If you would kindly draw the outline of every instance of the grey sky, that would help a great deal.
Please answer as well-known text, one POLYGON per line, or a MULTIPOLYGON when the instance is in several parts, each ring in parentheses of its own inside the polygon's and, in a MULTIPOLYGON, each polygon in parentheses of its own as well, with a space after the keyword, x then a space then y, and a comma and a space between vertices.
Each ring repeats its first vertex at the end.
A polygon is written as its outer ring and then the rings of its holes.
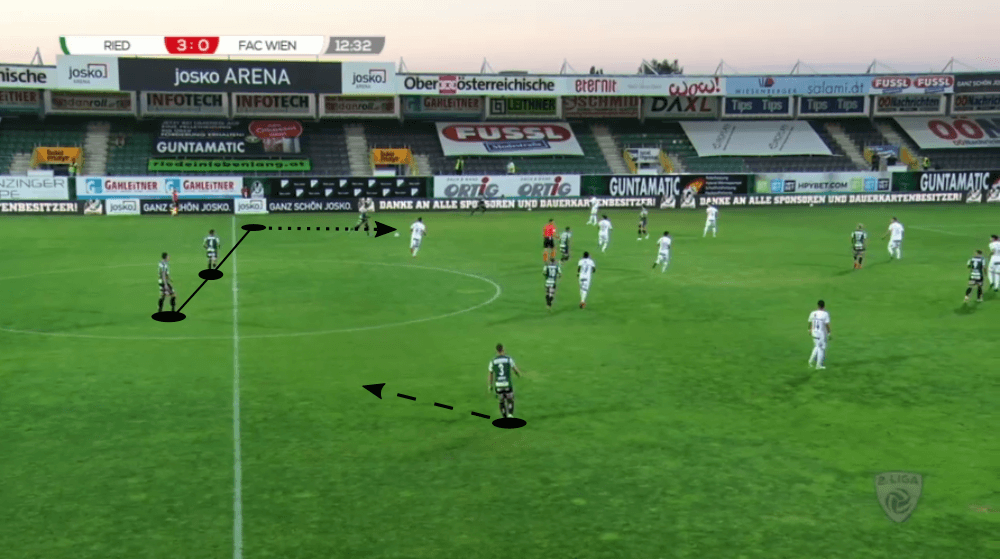
MULTIPOLYGON (((666 0, 505 0, 494 2, 458 0, 351 2, 343 0, 292 0, 268 3, 215 3, 198 0, 175 0, 161 4, 132 3, 124 10, 120 2, 47 0, 39 10, 20 2, 0 19, 0 63, 27 63, 39 46, 46 64, 54 64, 60 35, 386 35, 386 51, 373 59, 397 62, 402 56, 411 71, 478 71, 485 56, 495 70, 521 69, 536 72, 558 72, 564 58, 580 73, 595 65, 609 72, 633 73, 643 58, 678 58, 688 73, 712 73, 722 58, 730 71, 789 71, 798 59, 821 72, 863 72, 875 58, 900 71, 940 71, 950 58, 979 69, 1000 69, 1000 36, 992 27, 1000 18, 998 0, 960 0, 956 2, 840 0, 821 2, 774 0, 769 2, 666 0)), ((955 71, 969 70, 958 63, 955 71)))

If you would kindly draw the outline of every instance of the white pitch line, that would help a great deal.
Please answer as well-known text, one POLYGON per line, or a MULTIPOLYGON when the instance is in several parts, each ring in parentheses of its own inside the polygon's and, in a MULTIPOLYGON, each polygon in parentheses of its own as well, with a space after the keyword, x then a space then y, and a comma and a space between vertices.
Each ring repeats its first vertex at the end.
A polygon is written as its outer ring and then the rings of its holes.
MULTIPOLYGON (((233 525, 233 559, 243 559, 243 512, 242 489, 242 473, 240 411, 240 379, 239 356, 238 307, 237 256, 235 250, 231 253, 232 263, 233 324, 233 420, 234 462, 233 525)), ((232 219, 232 242, 236 243, 236 220, 234 215, 232 219)))
POLYGON ((910 225, 908 228, 913 229, 924 231, 937 233, 947 235, 964 237, 973 236, 975 235, 956 233, 952 232, 943 230, 923 227, 910 225))

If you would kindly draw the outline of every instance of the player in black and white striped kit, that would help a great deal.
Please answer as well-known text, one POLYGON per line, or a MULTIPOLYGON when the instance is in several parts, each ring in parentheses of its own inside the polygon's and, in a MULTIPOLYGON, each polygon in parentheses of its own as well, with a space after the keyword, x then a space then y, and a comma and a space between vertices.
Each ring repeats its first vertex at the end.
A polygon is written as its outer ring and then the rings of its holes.
POLYGON ((162 312, 165 298, 170 295, 171 312, 176 310, 176 296, 171 283, 169 268, 169 257, 168 253, 164 252, 161 260, 158 264, 158 280, 160 292, 160 297, 158 301, 158 312, 162 312))

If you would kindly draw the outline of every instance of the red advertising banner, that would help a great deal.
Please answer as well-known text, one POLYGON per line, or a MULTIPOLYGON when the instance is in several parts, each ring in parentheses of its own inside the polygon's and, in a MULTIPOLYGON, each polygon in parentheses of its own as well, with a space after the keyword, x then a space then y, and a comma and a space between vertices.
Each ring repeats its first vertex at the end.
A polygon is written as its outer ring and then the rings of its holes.
POLYGON ((355 96, 321 95, 320 118, 348 118, 355 117, 378 118, 394 118, 398 117, 396 97, 374 96, 355 96))
POLYGON ((621 96, 617 97, 609 96, 571 96, 562 98, 562 109, 564 118, 639 118, 642 103, 640 97, 630 96, 621 96))
POLYGON ((44 94, 45 114, 111 115, 137 115, 136 92, 93 92, 83 91, 79 92, 57 91, 47 90, 44 94))
POLYGON ((952 93, 956 78, 952 75, 886 75, 872 77, 870 93, 876 95, 919 94, 952 93))

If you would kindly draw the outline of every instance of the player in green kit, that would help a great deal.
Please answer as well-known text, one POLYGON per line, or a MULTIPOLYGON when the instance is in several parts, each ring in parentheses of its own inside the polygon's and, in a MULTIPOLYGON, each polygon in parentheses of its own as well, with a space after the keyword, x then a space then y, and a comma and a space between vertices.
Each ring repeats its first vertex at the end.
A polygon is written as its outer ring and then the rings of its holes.
POLYGON ((964 301, 968 303, 973 287, 978 287, 977 302, 983 302, 983 286, 986 262, 982 250, 977 250, 975 256, 968 261, 967 266, 970 271, 969 282, 964 301))
POLYGON ((506 355, 502 344, 497 344, 496 348, 497 354, 488 364, 489 376, 489 389, 494 390, 498 396, 501 413, 504 418, 513 416, 514 410, 514 391, 511 372, 521 377, 521 373, 510 356, 506 355))
POLYGON ((158 312, 162 312, 165 298, 170 296, 171 311, 176 311, 176 295, 172 285, 169 268, 169 255, 165 251, 162 255, 162 259, 158 264, 158 282, 160 293, 160 297, 158 301, 158 312))
POLYGON ((565 231, 560 235, 560 239, 561 261, 565 262, 569 260, 570 256, 570 243, 572 236, 570 227, 566 227, 565 231))
POLYGON ((545 278, 546 296, 546 303, 549 311, 551 311, 556 291, 557 280, 561 275, 561 268, 554 257, 552 257, 547 265, 543 269, 543 277, 545 278))
POLYGON ((862 268, 864 255, 866 247, 867 235, 863 228, 863 225, 859 223, 857 229, 851 233, 851 237, 854 259, 854 269, 857 270, 862 268))
POLYGON ((209 235, 204 239, 204 247, 206 251, 206 255, 208 260, 208 268, 213 270, 216 266, 217 256, 221 241, 216 235, 214 229, 209 231, 209 235))

